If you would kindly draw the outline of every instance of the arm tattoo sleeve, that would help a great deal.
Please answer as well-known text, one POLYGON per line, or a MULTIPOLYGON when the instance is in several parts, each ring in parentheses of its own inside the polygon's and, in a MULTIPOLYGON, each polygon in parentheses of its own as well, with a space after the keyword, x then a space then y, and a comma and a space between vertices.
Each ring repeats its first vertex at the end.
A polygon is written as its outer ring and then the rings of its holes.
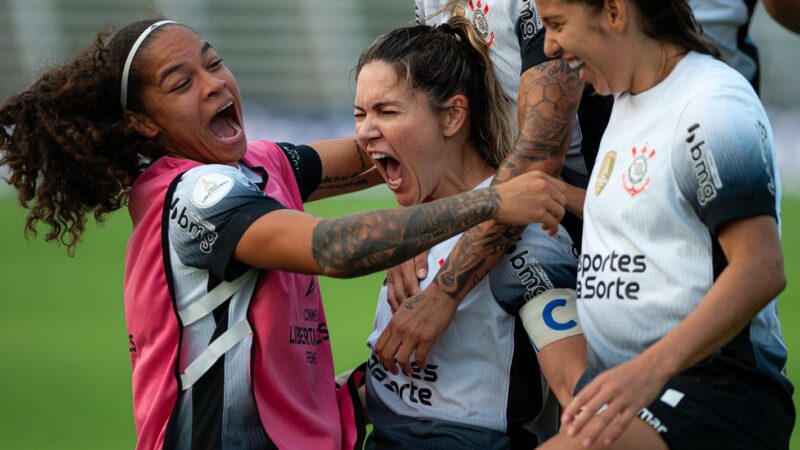
POLYGON ((434 281, 444 292, 459 301, 483 278, 494 265, 502 254, 519 238, 524 227, 507 225, 495 222, 486 222, 468 230, 455 246, 439 271, 434 281))
MULTIPOLYGON (((559 59, 531 68, 532 72, 521 77, 519 91, 520 106, 518 111, 519 135, 515 146, 507 160, 519 164, 527 160, 533 163, 545 163, 543 167, 530 167, 543 169, 552 176, 558 176, 571 141, 572 130, 583 87, 577 72, 570 70, 567 64, 559 59)), ((502 168, 497 175, 502 175, 502 168)))
MULTIPOLYGON (((518 110, 519 134, 515 146, 500 166, 492 183, 502 183, 521 173, 535 169, 542 170, 553 176, 559 175, 568 148, 571 142, 572 130, 583 86, 576 71, 571 70, 566 63, 559 59, 541 64, 532 68, 521 77, 519 91, 520 106, 518 110)), ((434 282, 444 293, 459 301, 480 281, 520 236, 525 227, 507 225, 491 221, 468 230, 456 245, 439 271, 434 282)))
POLYGON ((322 274, 343 277, 353 277, 390 267, 405 261, 436 244, 464 230, 490 218, 500 208, 500 198, 495 189, 491 188, 468 192, 414 207, 360 213, 339 218, 322 220, 314 229, 312 240, 312 252, 322 274))

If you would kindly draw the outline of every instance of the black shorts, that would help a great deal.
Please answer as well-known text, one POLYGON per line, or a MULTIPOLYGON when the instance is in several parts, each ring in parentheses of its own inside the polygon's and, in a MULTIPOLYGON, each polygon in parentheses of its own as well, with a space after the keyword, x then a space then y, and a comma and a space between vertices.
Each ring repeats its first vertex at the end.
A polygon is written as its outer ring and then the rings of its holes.
POLYGON ((717 355, 704 361, 670 380, 659 394, 656 401, 640 411, 639 418, 655 429, 671 449, 689 450, 722 449, 731 450, 788 449, 790 436, 795 422, 795 412, 791 397, 792 385, 785 385, 735 360, 717 355))

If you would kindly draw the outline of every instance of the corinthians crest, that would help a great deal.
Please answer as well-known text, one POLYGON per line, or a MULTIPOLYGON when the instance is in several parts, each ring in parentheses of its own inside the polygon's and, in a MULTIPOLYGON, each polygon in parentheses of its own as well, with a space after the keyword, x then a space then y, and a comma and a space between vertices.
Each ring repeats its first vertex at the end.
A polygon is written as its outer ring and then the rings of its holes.
POLYGON ((643 192, 649 184, 650 178, 647 174, 649 161, 655 156, 656 151, 648 149, 646 143, 641 150, 637 150, 635 146, 631 149, 633 160, 626 171, 622 175, 622 181, 624 189, 633 197, 643 192))
POLYGON ((489 5, 479 0, 469 0, 468 5, 473 14, 472 22, 478 32, 488 47, 493 45, 495 37, 495 32, 490 31, 487 16, 489 12, 489 5))

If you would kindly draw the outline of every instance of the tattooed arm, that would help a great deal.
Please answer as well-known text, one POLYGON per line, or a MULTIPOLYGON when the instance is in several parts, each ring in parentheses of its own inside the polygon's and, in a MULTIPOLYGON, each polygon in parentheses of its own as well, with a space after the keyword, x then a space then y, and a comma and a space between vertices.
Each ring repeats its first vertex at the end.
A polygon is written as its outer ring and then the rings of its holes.
POLYGON ((355 139, 351 137, 314 142, 308 145, 316 150, 320 158, 322 172, 319 185, 307 201, 317 200, 360 190, 384 182, 377 170, 372 170, 374 166, 371 160, 359 147, 355 139))
MULTIPOLYGON (((502 183, 522 173, 538 169, 552 176, 559 176, 571 139, 573 126, 583 86, 576 73, 572 72, 561 59, 538 65, 526 71, 520 79, 518 115, 519 135, 513 149, 499 168, 493 182, 495 184, 502 183)), ((476 285, 495 264, 499 258, 519 237, 524 227, 507 225, 491 220, 467 231, 457 244, 434 280, 434 284, 446 294, 458 302, 476 285)))
POLYGON ((480 222, 491 219, 517 224, 541 222, 552 230, 556 230, 564 209, 565 198, 563 182, 534 171, 502 185, 469 192, 413 207, 360 213, 333 219, 321 219, 293 210, 276 210, 263 215, 247 228, 235 248, 234 256, 239 261, 258 268, 328 275, 338 277, 354 277, 386 268, 406 260, 424 250, 480 222), (538 208, 528 207, 532 203, 538 204, 538 208))
MULTIPOLYGON (((496 221, 489 221, 467 231, 458 242, 439 271, 433 282, 426 290, 407 300, 395 314, 376 344, 376 350, 385 365, 392 371, 396 371, 395 361, 406 371, 410 370, 410 355, 416 350, 416 362, 424 367, 428 351, 448 325, 458 305, 466 295, 488 272, 519 237, 524 227, 507 225, 496 221)), ((571 139, 573 126, 583 86, 576 72, 569 69, 566 63, 559 59, 533 66, 522 74, 519 87, 518 114, 519 135, 514 147, 498 170, 494 183, 504 183, 520 174, 536 169, 554 175, 560 174, 571 139)))

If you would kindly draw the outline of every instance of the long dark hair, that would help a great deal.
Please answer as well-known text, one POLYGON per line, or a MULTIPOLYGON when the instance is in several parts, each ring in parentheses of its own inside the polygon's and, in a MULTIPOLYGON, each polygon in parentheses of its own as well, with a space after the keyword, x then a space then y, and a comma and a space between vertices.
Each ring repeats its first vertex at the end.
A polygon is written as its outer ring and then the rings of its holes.
POLYGON ((510 105, 495 78, 487 47, 470 22, 466 18, 455 16, 446 23, 437 27, 422 25, 400 28, 380 37, 360 56, 356 70, 356 77, 367 63, 374 61, 383 61, 395 67, 399 79, 405 79, 409 86, 426 92, 432 110, 441 110, 446 101, 454 95, 461 94, 467 98, 469 110, 469 134, 471 141, 489 164, 496 168, 511 148, 512 128, 510 105))
MULTIPOLYGON (((101 223, 107 214, 126 205, 131 185, 141 170, 143 161, 154 159, 164 154, 160 139, 145 139, 123 121, 120 99, 120 81, 124 62, 134 42, 144 30, 160 18, 135 22, 123 28, 109 41, 110 31, 99 32, 91 46, 65 65, 47 71, 27 90, 6 100, 0 108, 0 165, 6 166, 10 174, 7 181, 17 189, 20 204, 29 210, 25 227, 26 236, 36 236, 36 224, 41 221, 50 226, 45 239, 61 241, 71 256, 84 230, 87 215, 91 214, 101 223)), ((129 80, 129 110, 139 110, 141 106, 142 77, 134 63, 129 80)))
MULTIPOLYGON (((641 29, 649 37, 658 41, 676 44, 688 50, 719 57, 720 53, 714 44, 702 34, 702 29, 696 21, 691 8, 686 0, 627 0, 637 9, 641 29)), ((605 0, 565 0, 574 3, 584 3, 596 10, 602 9, 605 0)))

